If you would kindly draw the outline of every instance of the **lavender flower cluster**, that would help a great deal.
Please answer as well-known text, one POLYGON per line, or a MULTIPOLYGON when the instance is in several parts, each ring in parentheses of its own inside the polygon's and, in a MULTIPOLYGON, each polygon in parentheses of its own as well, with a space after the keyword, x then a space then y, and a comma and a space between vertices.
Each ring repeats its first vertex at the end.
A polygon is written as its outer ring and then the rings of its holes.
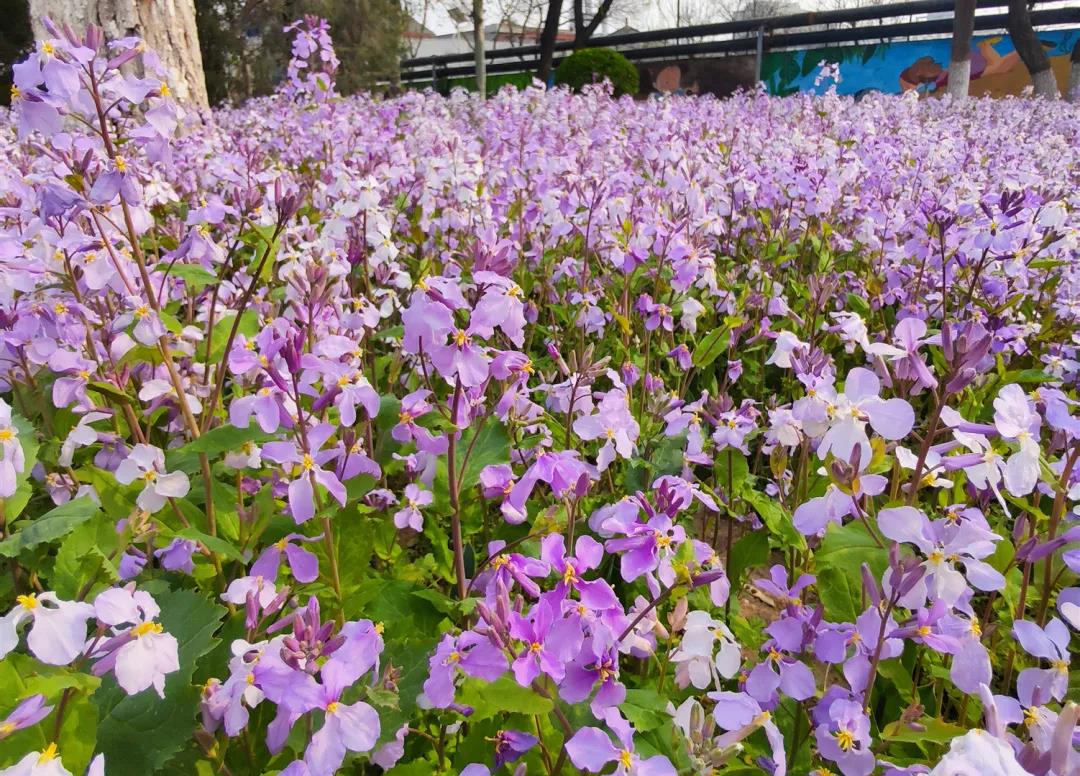
POLYGON ((5 567, 0 635, 0 774, 456 774, 525 773, 1074 776, 1080 772, 1080 692, 1069 662, 1080 626, 1080 111, 1066 103, 866 97, 612 99, 607 89, 503 91, 490 99, 413 92, 394 99, 338 95, 329 27, 310 17, 290 26, 294 54, 278 94, 198 116, 174 102, 160 61, 138 41, 56 27, 14 71, 13 108, 0 124, 0 547, 5 567))

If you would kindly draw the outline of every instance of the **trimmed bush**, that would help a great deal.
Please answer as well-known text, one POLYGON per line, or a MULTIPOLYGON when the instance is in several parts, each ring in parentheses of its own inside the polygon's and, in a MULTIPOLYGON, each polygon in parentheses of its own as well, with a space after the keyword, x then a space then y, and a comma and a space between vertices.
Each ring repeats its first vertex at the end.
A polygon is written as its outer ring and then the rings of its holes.
POLYGON ((615 95, 636 94, 639 87, 639 76, 637 68, 623 55, 611 49, 605 48, 588 48, 579 50, 562 61, 557 68, 555 76, 556 83, 568 85, 576 91, 589 84, 607 79, 612 83, 615 95))

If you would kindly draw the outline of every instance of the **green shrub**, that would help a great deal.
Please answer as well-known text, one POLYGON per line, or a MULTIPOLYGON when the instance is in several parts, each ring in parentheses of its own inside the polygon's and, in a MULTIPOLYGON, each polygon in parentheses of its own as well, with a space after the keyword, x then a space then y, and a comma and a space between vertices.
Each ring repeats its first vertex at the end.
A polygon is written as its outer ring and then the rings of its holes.
POLYGON ((565 84, 576 90, 580 90, 583 86, 606 78, 612 83, 615 95, 636 94, 639 87, 639 76, 637 68, 623 55, 611 49, 605 48, 587 48, 579 50, 562 61, 557 68, 555 78, 556 84, 565 84))

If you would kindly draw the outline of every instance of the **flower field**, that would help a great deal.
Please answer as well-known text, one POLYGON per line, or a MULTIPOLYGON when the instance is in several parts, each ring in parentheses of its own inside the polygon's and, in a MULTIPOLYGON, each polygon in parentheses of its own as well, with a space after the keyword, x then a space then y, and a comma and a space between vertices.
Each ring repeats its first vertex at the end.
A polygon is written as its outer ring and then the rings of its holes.
POLYGON ((56 33, 15 70, 14 102, 0 136, 0 774, 468 774, 729 774, 1073 776, 1080 772, 1080 682, 1070 664, 1080 628, 1080 108, 1061 101, 808 97, 612 99, 604 89, 503 91, 493 98, 413 92, 391 100, 334 94, 334 50, 323 25, 298 23, 287 82, 276 95, 200 116, 174 103, 155 57, 136 41, 56 33))

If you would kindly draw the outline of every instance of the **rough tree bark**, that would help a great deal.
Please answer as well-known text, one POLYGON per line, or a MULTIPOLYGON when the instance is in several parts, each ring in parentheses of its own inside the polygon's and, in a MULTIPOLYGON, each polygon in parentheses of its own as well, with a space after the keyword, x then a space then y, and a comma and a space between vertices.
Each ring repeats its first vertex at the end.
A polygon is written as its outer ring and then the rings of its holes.
POLYGON ((953 29, 947 91, 954 100, 964 100, 968 97, 971 66, 971 44, 974 27, 974 20, 977 0, 956 0, 954 12, 953 29))
POLYGON ((471 15, 473 26, 475 70, 475 77, 478 92, 482 97, 486 97, 486 70, 483 0, 473 0, 471 15))
POLYGON ((92 23, 102 27, 108 39, 136 35, 145 41, 147 47, 155 51, 170 74, 168 85, 178 100, 206 108, 208 102, 193 0, 30 0, 29 5, 35 36, 38 40, 49 37, 40 20, 46 15, 59 25, 66 24, 79 33, 92 23))
POLYGON ((1030 73, 1036 97, 1054 98, 1058 96, 1057 86, 1049 58, 1041 42, 1035 33, 1031 20, 1027 0, 1008 0, 1008 28, 1014 47, 1030 73))
POLYGON ((562 0, 549 0, 546 15, 539 43, 540 47, 540 52, 537 77, 542 81, 546 82, 551 71, 560 20, 562 12, 562 0))
POLYGON ((1072 50, 1070 60, 1070 73, 1068 82, 1067 97, 1072 102, 1080 103, 1080 39, 1078 39, 1072 50))
POLYGON ((602 0, 591 20, 584 19, 584 0, 575 0, 573 5, 575 34, 574 45, 575 50, 582 48, 586 45, 599 26, 607 16, 613 4, 613 0, 602 0))

